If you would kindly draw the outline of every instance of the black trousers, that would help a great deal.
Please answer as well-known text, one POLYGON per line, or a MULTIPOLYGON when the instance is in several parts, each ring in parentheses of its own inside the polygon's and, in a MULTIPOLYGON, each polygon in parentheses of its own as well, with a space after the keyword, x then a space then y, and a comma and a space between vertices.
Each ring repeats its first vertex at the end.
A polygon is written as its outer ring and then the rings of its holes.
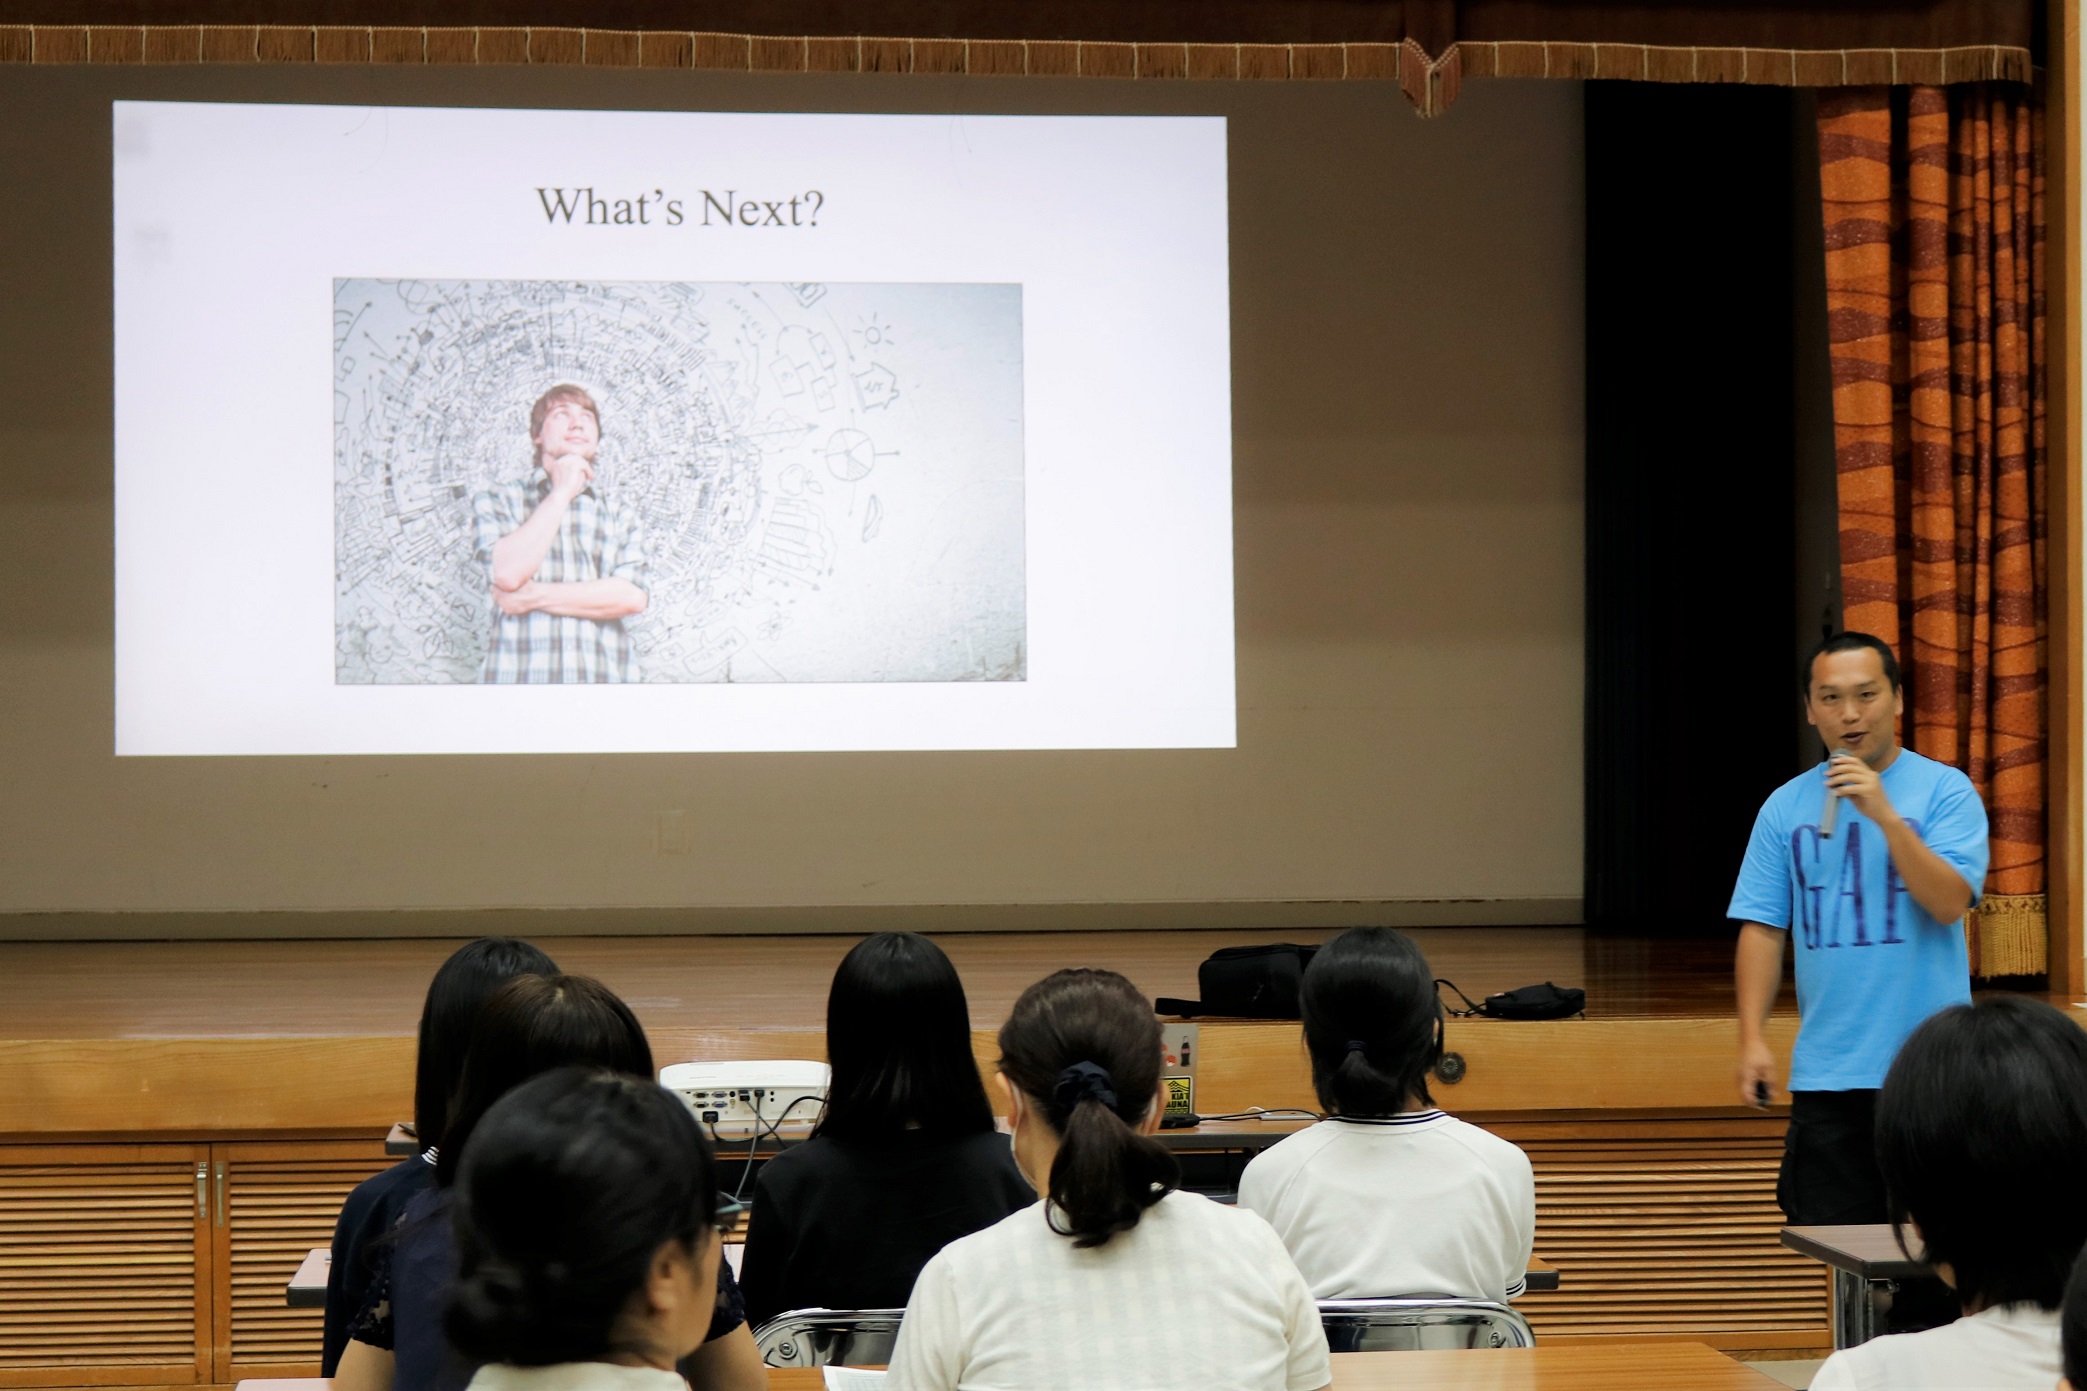
POLYGON ((1878 1224, 1888 1221, 1884 1183, 1875 1158, 1874 1124, 1877 1090, 1791 1093, 1791 1113, 1777 1187, 1777 1202, 1792 1225, 1878 1224))
MULTIPOLYGON (((1889 1221, 1884 1182, 1875 1155, 1875 1114, 1878 1091, 1791 1092, 1791 1114, 1777 1186, 1777 1201, 1791 1225, 1836 1225, 1877 1224, 1889 1221)), ((1912 1331, 1946 1323, 1958 1316, 1955 1295, 1937 1278, 1900 1281, 1885 1323, 1890 1332, 1912 1331)))

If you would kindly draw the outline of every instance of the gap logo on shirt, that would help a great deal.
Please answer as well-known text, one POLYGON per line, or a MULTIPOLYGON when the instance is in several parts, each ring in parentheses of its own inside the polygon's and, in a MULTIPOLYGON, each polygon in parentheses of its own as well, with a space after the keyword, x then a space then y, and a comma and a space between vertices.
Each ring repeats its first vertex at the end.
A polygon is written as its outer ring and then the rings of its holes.
MULTIPOLYGON (((1905 886, 1875 824, 1849 817, 1835 838, 1822 837, 1817 824, 1800 825, 1790 833, 1790 859, 1793 877, 1795 925, 1802 945, 1809 949, 1904 944, 1902 926, 1909 904, 1905 886), (1865 890, 1863 861, 1866 837, 1877 841, 1885 862, 1882 901, 1874 901, 1865 890)), ((1901 816, 1915 836, 1926 839, 1922 825, 1917 818, 1901 816)))

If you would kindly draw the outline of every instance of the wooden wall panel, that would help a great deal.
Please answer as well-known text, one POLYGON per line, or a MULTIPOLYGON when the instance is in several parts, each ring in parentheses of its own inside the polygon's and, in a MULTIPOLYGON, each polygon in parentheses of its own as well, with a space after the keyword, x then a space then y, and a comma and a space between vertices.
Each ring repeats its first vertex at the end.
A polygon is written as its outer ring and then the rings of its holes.
POLYGON ((1780 1246, 1781 1215, 1774 1193, 1781 1152, 1780 1125, 1763 1124, 1753 1136, 1671 1137, 1619 1122, 1614 1136, 1567 1140, 1518 1137, 1512 1124, 1491 1127, 1524 1145, 1536 1169, 1538 1213, 1536 1254, 1562 1271, 1559 1291, 1526 1296, 1519 1304, 1541 1340, 1685 1337, 1726 1349, 1830 1347, 1828 1275, 1822 1266, 1780 1246))
MULTIPOLYGON (((80 1135, 384 1130, 411 1112, 413 1037, 355 1037, 0 1040, 0 1134, 37 1138, 80 1135)), ((1453 1112, 1636 1111, 1690 1108, 1736 1109, 1730 1078, 1737 1037, 1733 1019, 1717 1017, 1627 1017, 1526 1023, 1458 1019, 1448 1026, 1448 1046, 1465 1057, 1469 1072, 1460 1084, 1437 1086, 1436 1100, 1453 1112)), ((1299 1024, 1209 1020, 1202 1024, 1197 1106, 1209 1115, 1262 1106, 1313 1106, 1299 1024)), ((823 1032, 816 1030, 700 1030, 667 1028, 648 1031, 660 1065, 691 1059, 824 1058, 823 1032)), ((981 1029, 973 1031, 973 1051, 989 1078, 997 1055, 996 1033, 981 1029)), ((1769 1024, 1770 1043, 1785 1058, 1795 1032, 1795 1017, 1777 1016, 1769 1024)))
POLYGON ((212 1340, 215 1380, 318 1376, 322 1310, 288 1308, 283 1293, 290 1277, 311 1248, 329 1245, 342 1203, 356 1185, 391 1163, 374 1139, 368 1142, 309 1142, 291 1145, 235 1144, 216 1146, 214 1161, 224 1169, 222 1220, 212 1226, 215 1249, 226 1278, 221 1280, 212 1340))
POLYGON ((207 1255, 197 1168, 209 1152, 202 1146, 0 1149, 0 1386, 188 1384, 209 1380, 201 1335, 209 1319, 207 1255))

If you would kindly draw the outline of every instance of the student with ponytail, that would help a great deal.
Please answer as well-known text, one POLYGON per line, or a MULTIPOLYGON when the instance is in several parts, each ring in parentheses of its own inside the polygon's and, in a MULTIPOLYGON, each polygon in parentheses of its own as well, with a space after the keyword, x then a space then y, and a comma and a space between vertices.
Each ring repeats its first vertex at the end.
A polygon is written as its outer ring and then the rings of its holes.
POLYGON ((1179 1190, 1173 1157, 1152 1138, 1162 1109, 1160 1027, 1145 997, 1123 976, 1100 970, 1066 970, 1025 990, 1000 1033, 1000 1084, 1020 1168, 1044 1200, 943 1248, 923 1269, 907 1306, 889 1374, 893 1391, 952 1391, 961 1386, 991 1386, 997 1391, 1108 1391, 1180 1386, 1203 1391, 1321 1391, 1331 1380, 1326 1342, 1312 1296, 1274 1234, 1260 1218, 1179 1190))
POLYGON ((1357 928, 1343 933, 1321 948, 1304 973, 1299 999, 1314 1088, 1329 1118, 1268 1148, 1248 1165, 1240 1181, 1239 1205, 1263 1215, 1280 1235, 1318 1300, 1429 1294, 1502 1301, 1522 1293, 1535 1225, 1533 1169, 1519 1147, 1434 1108, 1426 1079, 1442 1052, 1443 1012, 1428 964, 1411 939, 1389 928, 1357 928))
POLYGON ((456 1176, 452 1209, 459 1268, 443 1317, 451 1345, 479 1366, 469 1384, 473 1391, 688 1391, 675 1365, 704 1342, 713 1316, 720 1245, 714 1163, 699 1126, 685 1104, 648 1080, 575 1066, 543 1074, 505 1094, 484 1116, 456 1176))

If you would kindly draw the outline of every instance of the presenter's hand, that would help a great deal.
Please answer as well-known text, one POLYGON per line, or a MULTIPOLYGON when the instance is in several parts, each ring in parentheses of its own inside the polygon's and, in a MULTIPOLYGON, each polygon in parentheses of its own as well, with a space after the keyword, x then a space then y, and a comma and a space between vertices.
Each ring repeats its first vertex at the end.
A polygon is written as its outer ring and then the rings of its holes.
POLYGON ((1749 1044, 1742 1043, 1736 1073, 1736 1078, 1743 1103, 1750 1106, 1763 1106, 1759 1089, 1764 1084, 1771 1101, 1776 1093, 1776 1061, 1772 1051, 1763 1041, 1749 1044))
POLYGON ((530 581, 513 590, 503 590, 495 587, 493 591, 497 606, 505 616, 519 616, 536 610, 541 604, 544 592, 541 583, 530 581))
POLYGON ((1826 777, 1828 787, 1857 808, 1864 816, 1881 825, 1896 815, 1883 789, 1879 773, 1859 758, 1847 753, 1836 753, 1831 760, 1826 777))
POLYGON ((543 465, 552 484, 552 492, 568 502, 577 497, 594 478, 594 468, 586 458, 578 454, 552 455, 543 465))

